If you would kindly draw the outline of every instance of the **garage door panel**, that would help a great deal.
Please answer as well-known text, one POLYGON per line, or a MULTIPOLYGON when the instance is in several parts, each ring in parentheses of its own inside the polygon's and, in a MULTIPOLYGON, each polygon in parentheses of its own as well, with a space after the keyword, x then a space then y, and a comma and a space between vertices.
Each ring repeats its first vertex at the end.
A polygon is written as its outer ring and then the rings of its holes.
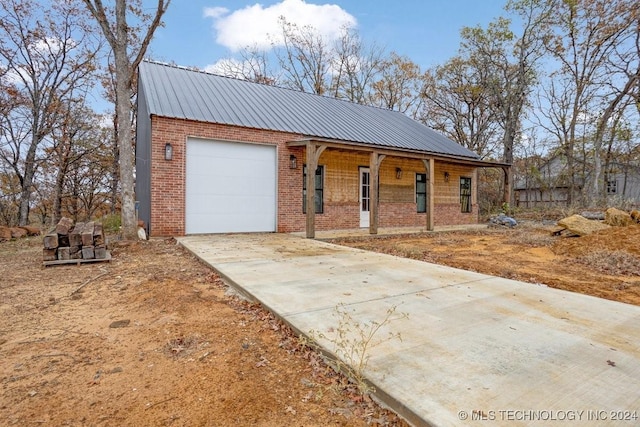
POLYGON ((200 214, 214 214, 219 215, 223 214, 249 216, 258 216, 262 215, 266 212, 273 212, 276 210, 269 206, 271 199, 265 197, 261 199, 253 197, 244 197, 240 196, 228 197, 225 195, 226 199, 226 203, 220 203, 213 197, 203 197, 197 212, 200 214), (247 206, 253 206, 264 207, 259 212, 254 209, 247 209, 247 206))
POLYGON ((276 231, 276 146, 195 139, 189 139, 187 143, 187 157, 186 226, 186 234, 230 232, 245 232, 276 231))

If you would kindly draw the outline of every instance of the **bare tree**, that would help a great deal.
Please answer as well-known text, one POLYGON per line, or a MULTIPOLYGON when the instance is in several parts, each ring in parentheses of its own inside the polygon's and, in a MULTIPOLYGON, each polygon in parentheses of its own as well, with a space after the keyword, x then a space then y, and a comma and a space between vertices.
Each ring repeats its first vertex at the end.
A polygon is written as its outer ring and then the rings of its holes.
POLYGON ((423 90, 423 75, 419 66, 415 63, 405 56, 401 56, 395 52, 391 52, 388 58, 384 59, 381 63, 381 70, 380 76, 372 85, 371 103, 376 106, 401 112, 415 118, 419 112, 422 99, 421 95, 423 90))
POLYGON ((324 95, 330 86, 332 56, 333 52, 327 41, 313 26, 305 26, 301 27, 294 23, 287 21, 283 15, 279 19, 281 33, 278 42, 284 45, 274 51, 283 73, 283 85, 304 92, 324 95))
POLYGON ((98 23, 113 53, 115 68, 117 138, 119 150, 120 174, 120 181, 122 189, 121 214, 123 235, 127 238, 135 238, 137 231, 135 211, 134 178, 134 152, 132 144, 132 95, 138 65, 143 59, 155 31, 162 23, 161 19, 169 6, 171 0, 158 0, 153 14, 144 13, 141 0, 114 0, 115 4, 113 9, 106 8, 101 0, 82 0, 98 23), (127 20, 140 22, 138 26, 132 26, 127 20))
POLYGON ((56 125, 60 114, 61 103, 75 88, 87 84, 87 79, 94 70, 98 47, 91 40, 92 29, 86 25, 86 16, 71 2, 54 2, 50 9, 45 9, 41 4, 28 0, 5 0, 0 3, 0 52, 1 84, 7 91, 15 93, 16 97, 4 110, 3 131, 0 135, 0 161, 13 170, 20 183, 20 192, 18 218, 19 225, 26 225, 29 221, 29 213, 35 175, 37 171, 41 146, 56 125))
MULTIPOLYGON (((623 21, 616 23, 626 29, 620 35, 620 39, 613 51, 608 61, 608 67, 610 71, 610 83, 605 83, 605 87, 601 102, 603 107, 599 115, 593 140, 594 166, 590 186, 588 191, 590 203, 594 204, 605 198, 602 178, 603 174, 602 160, 606 133, 609 132, 611 136, 609 147, 613 141, 619 120, 625 111, 638 96, 640 83, 640 10, 629 3, 624 2, 611 5, 618 8, 616 16, 623 17, 623 21)), ((604 162, 610 157, 607 155, 604 162)), ((611 152, 609 148, 607 154, 611 152)))
POLYGON ((477 153, 483 158, 496 156, 500 140, 500 131, 496 112, 492 104, 492 90, 488 89, 486 82, 490 77, 490 70, 485 67, 479 67, 472 60, 459 57, 454 57, 441 66, 427 72, 425 78, 425 85, 422 93, 424 104, 420 113, 422 121, 462 145, 477 153))
MULTIPOLYGON (((553 0, 554 13, 550 18, 551 25, 549 33, 544 39, 547 52, 557 62, 557 68, 551 73, 551 79, 547 84, 548 104, 552 105, 546 116, 554 128, 563 130, 556 133, 566 158, 569 170, 573 176, 577 171, 575 159, 576 144, 579 140, 582 122, 600 123, 591 148, 593 167, 591 177, 593 185, 587 186, 587 203, 592 204, 599 202, 602 195, 601 172, 601 159, 602 137, 608 121, 618 105, 625 105, 622 99, 636 91, 637 83, 637 49, 632 40, 637 40, 638 11, 635 3, 628 0, 581 0, 569 2, 553 0), (558 99, 562 100, 564 114, 560 116, 553 111, 558 99), (562 91, 558 85, 557 81, 562 81, 562 91), (621 72, 624 77, 620 78, 615 75, 621 72), (615 65, 622 59, 623 66, 615 65), (629 48, 631 54, 622 53, 629 48)), ((571 197, 577 191, 572 180, 571 197)), ((581 135, 584 141, 587 135, 581 135)))
MULTIPOLYGON (((489 101, 488 105, 496 121, 502 129, 502 161, 510 164, 514 163, 514 146, 521 131, 521 124, 525 108, 529 105, 529 99, 537 73, 536 68, 544 52, 541 33, 548 25, 548 19, 552 9, 547 0, 518 0, 507 3, 507 11, 515 13, 521 18, 522 26, 521 35, 516 35, 511 29, 511 20, 504 18, 497 18, 485 29, 478 27, 462 29, 462 51, 476 67, 483 70, 484 81, 481 83, 489 101)), ((513 181, 512 171, 507 177, 508 183, 513 181)), ((508 199, 512 199, 511 193, 508 199)))
MULTIPOLYGON (((59 124, 53 132, 51 138, 53 144, 49 150, 49 161, 43 167, 43 173, 51 179, 47 179, 51 203, 51 224, 55 225, 63 215, 71 212, 74 219, 78 219, 77 212, 65 210, 72 193, 78 190, 73 189, 74 177, 81 175, 86 183, 81 193, 86 194, 91 193, 91 198, 95 200, 108 198, 109 192, 108 180, 111 167, 111 146, 110 129, 99 125, 103 119, 85 104, 83 94, 79 94, 77 98, 71 99, 65 103, 65 110, 59 124)), ((81 219, 90 219, 89 215, 81 219)))
POLYGON ((269 85, 278 85, 279 81, 279 77, 271 68, 269 56, 267 52, 257 46, 247 46, 239 51, 237 59, 230 57, 218 62, 215 67, 214 72, 221 75, 238 79, 269 85))
POLYGON ((335 44, 332 67, 333 73, 331 84, 331 93, 333 97, 345 99, 360 104, 368 104, 371 100, 372 85, 382 69, 384 50, 375 44, 367 45, 363 42, 356 30, 351 28, 343 28, 342 34, 335 44))

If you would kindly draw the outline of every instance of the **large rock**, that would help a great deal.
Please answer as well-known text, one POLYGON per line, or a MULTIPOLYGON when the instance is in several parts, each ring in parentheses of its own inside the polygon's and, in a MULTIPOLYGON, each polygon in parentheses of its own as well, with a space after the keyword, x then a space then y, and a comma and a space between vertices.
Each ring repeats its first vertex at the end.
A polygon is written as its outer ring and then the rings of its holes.
POLYGON ((605 213, 605 223, 612 226, 626 226, 630 225, 633 221, 629 213, 623 211, 616 208, 609 208, 605 213))
POLYGON ((0 227, 0 242, 5 241, 11 240, 12 238, 11 229, 7 227, 1 226, 0 227))
POLYGON ((605 213, 601 211, 584 211, 579 214, 589 220, 604 220, 605 218, 605 213))
POLYGON ((27 235, 27 231, 25 229, 18 227, 12 227, 11 229, 10 227, 11 233, 11 237, 15 239, 21 238, 26 236, 27 235))
POLYGON ((499 225, 511 227, 511 228, 517 226, 517 221, 513 218, 509 217, 504 214, 501 213, 500 215, 493 217, 490 218, 489 223, 490 221, 490 226, 493 225, 499 225))
POLYGON ((599 221, 589 220, 580 215, 576 214, 565 218, 559 221, 558 225, 563 227, 570 231, 573 234, 580 236, 585 236, 597 231, 609 228, 610 226, 599 221))
POLYGON ((41 234, 41 230, 39 228, 30 226, 21 226, 20 228, 24 229, 27 233, 28 236, 38 236, 41 234))

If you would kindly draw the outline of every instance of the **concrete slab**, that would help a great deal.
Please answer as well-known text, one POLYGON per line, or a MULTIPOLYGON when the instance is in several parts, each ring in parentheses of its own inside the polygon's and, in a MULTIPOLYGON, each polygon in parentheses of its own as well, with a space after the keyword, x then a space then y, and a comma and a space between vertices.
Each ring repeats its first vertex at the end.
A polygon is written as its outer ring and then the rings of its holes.
POLYGON ((350 318, 347 339, 357 339, 357 324, 364 325, 383 321, 388 310, 395 310, 390 320, 375 334, 364 375, 376 387, 378 398, 415 425, 457 426, 462 425, 523 426, 571 425, 602 426, 640 426, 640 307, 422 262, 338 246, 285 234, 192 236, 179 238, 180 243, 215 269, 232 284, 262 303, 301 333, 321 333, 328 337, 318 341, 329 352, 336 352, 336 330, 347 313, 350 318), (385 339, 399 333, 402 339, 385 339))

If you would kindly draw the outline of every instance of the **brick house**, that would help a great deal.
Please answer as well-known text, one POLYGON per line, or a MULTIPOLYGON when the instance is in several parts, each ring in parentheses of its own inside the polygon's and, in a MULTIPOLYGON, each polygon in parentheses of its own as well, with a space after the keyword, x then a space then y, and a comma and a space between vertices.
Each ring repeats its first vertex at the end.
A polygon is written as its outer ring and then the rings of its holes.
POLYGON ((316 230, 367 228, 374 235, 380 227, 422 227, 431 231, 435 225, 473 224, 478 222, 477 171, 478 167, 502 167, 507 177, 509 165, 484 162, 476 154, 401 113, 311 94, 249 82, 152 62, 143 62, 139 67, 136 140, 136 195, 139 218, 146 221, 148 236, 179 236, 187 234, 235 232, 306 232, 307 237, 314 237, 316 230))

